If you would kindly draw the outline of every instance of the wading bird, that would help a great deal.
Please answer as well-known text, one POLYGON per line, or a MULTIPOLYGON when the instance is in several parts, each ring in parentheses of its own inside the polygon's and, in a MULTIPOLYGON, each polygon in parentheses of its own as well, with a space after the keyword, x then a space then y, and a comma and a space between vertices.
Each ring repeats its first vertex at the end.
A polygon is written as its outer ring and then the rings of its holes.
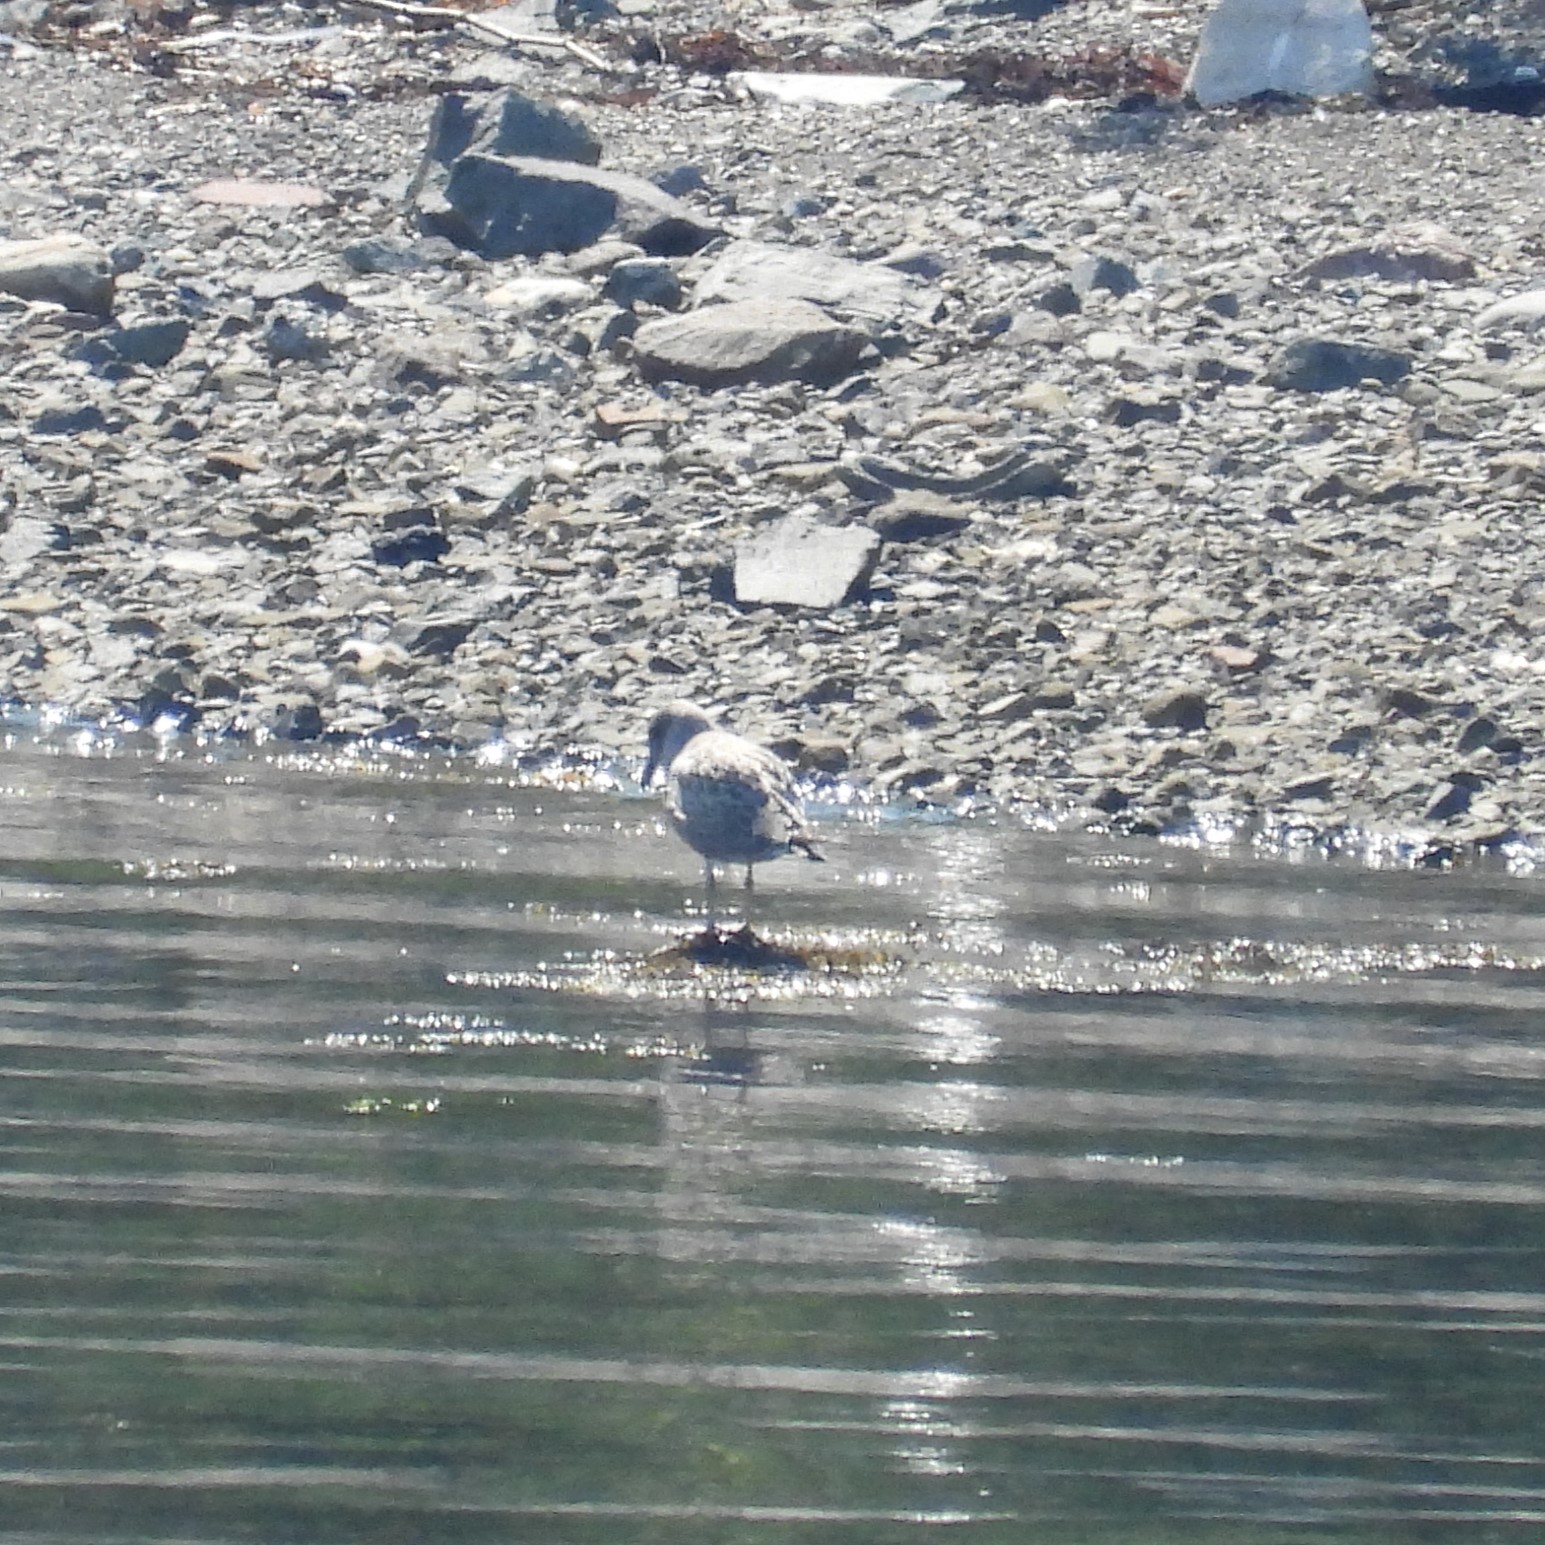
POLYGON ((675 832, 704 859, 709 929, 715 930, 715 864, 744 865, 747 910, 753 886, 752 866, 799 851, 812 861, 824 861, 808 833, 791 769, 778 755, 746 738, 720 728, 709 715, 691 703, 677 701, 656 712, 649 726, 648 757, 641 783, 647 789, 660 774, 665 778, 665 809, 675 832))

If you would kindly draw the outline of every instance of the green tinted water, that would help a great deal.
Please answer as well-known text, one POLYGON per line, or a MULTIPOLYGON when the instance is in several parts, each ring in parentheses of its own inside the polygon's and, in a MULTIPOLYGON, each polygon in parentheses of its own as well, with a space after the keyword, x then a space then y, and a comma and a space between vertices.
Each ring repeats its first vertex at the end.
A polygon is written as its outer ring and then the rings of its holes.
POLYGON ((37 1541, 898 1542, 1267 1542, 1533 1539, 1545 1518, 1542 885, 1497 871, 1412 875, 1026 832, 1014 826, 827 820, 829 864, 763 870, 763 930, 845 955, 849 969, 789 976, 693 972, 647 959, 680 935, 695 873, 642 800, 600 790, 519 789, 469 765, 339 766, 47 754, 18 746, 0 762, 0 1539, 37 1541))

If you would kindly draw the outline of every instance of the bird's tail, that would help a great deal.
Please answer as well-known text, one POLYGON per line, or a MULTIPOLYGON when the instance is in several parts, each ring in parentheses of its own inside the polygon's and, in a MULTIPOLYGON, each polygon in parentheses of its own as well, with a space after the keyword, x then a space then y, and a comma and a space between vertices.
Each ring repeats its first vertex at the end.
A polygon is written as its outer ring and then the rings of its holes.
POLYGON ((789 839, 789 848, 801 851, 810 861, 825 862, 825 855, 818 850, 812 840, 806 836, 794 836, 789 839))

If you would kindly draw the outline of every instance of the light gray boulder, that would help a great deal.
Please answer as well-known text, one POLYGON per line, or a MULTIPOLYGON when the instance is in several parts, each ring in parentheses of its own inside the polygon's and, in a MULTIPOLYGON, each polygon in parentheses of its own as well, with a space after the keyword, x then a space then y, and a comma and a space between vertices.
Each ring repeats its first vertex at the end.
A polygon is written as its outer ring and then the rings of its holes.
POLYGON ((862 589, 874 569, 881 543, 878 534, 865 526, 827 526, 798 511, 740 543, 736 550, 733 576, 735 599, 740 605, 782 605, 826 609, 838 606, 862 589))
POLYGON ((64 233, 35 240, 0 240, 0 292, 31 300, 51 302, 79 312, 105 316, 111 311, 114 294, 114 273, 108 250, 81 236, 64 233))
POLYGON ((1198 51, 1186 80, 1186 89, 1204 108, 1239 101, 1268 90, 1314 98, 1373 91, 1371 24, 1362 0, 1218 0, 1203 26, 1198 51))
POLYGON ((821 386, 835 383, 856 368, 870 342, 865 332, 837 321, 818 308, 800 301, 751 301, 711 306, 680 316, 660 318, 640 326, 632 339, 636 363, 647 380, 673 379, 708 387, 800 380, 821 386))
POLYGON ((807 302, 871 329, 913 318, 932 316, 941 301, 938 291, 887 265, 858 262, 810 248, 782 246, 754 241, 737 241, 728 245, 699 279, 694 290, 695 305, 755 300, 807 302))

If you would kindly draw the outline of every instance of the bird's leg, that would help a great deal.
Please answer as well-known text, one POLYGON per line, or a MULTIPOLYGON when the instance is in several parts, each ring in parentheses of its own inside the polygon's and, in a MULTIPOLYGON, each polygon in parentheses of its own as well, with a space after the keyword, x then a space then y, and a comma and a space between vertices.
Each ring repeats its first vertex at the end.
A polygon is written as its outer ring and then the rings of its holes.
POLYGON ((716 911, 716 880, 712 863, 705 860, 704 866, 705 878, 707 922, 709 934, 717 934, 716 911))
POLYGON ((742 931, 748 939, 754 938, 754 932, 752 928, 752 901, 754 892, 753 875, 753 868, 752 864, 747 864, 745 869, 744 898, 744 913, 742 931))

